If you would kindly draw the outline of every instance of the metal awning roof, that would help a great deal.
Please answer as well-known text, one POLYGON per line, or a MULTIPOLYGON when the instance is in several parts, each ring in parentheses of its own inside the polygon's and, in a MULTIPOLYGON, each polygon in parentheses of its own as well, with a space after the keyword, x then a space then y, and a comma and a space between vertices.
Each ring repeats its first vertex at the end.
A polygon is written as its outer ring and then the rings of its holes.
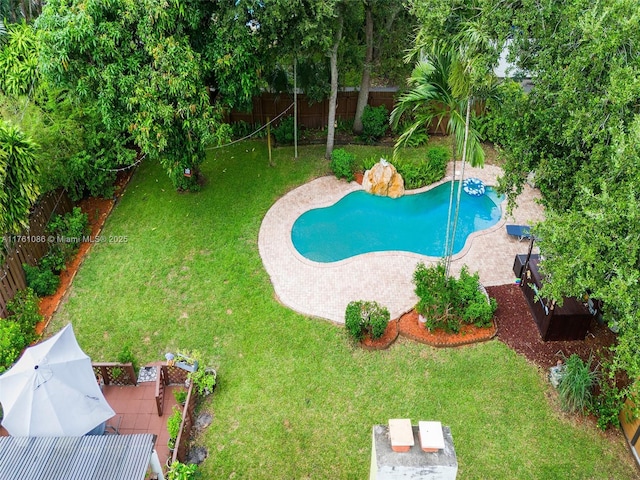
POLYGON ((155 435, 149 434, 138 434, 134 435, 113 435, 70 437, 0 437, 0 479, 45 480, 59 479, 72 480, 144 480, 154 447, 155 435))

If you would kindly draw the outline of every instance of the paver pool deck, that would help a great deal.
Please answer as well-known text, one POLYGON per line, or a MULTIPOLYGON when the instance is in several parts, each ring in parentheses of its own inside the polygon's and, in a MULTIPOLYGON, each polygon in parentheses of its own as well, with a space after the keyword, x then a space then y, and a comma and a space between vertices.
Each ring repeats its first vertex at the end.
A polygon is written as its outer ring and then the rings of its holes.
MULTIPOLYGON (((374 300, 389 309, 392 318, 396 318, 413 308, 417 301, 412 280, 416 264, 421 261, 428 265, 437 263, 440 259, 412 253, 393 251, 369 253, 332 263, 314 262, 302 256, 295 248, 291 239, 291 229, 297 218, 307 210, 330 206, 349 193, 363 188, 355 182, 348 183, 331 176, 326 176, 314 180, 287 193, 270 208, 262 222, 259 234, 259 250, 265 268, 270 276, 277 297, 281 303, 302 314, 326 319, 344 324, 344 312, 349 302, 356 300, 374 300)), ((529 244, 506 234, 505 224, 510 223, 531 225, 544 219, 543 209, 537 202, 540 196, 537 190, 525 185, 523 193, 517 198, 517 207, 510 216, 506 214, 506 200, 502 205, 502 218, 494 227, 470 235, 462 251, 452 258, 451 272, 458 275, 463 265, 467 265, 471 273, 478 271, 484 286, 500 285, 514 282, 513 266, 515 255, 527 253, 529 244)), ((479 177, 486 185, 495 186, 502 171, 499 167, 488 165, 483 168, 465 168, 464 178, 479 177)), ((418 193, 451 180, 453 164, 449 164, 447 175, 441 183, 407 193, 418 193)))

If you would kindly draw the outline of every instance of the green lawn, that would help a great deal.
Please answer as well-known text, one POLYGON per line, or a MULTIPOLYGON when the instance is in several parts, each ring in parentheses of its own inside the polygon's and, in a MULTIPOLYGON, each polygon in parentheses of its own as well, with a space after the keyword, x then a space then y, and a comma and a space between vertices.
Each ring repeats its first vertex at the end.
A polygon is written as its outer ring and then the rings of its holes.
MULTIPOLYGON (((50 332, 71 321, 82 348, 96 361, 112 361, 127 342, 141 363, 162 360, 165 352, 180 349, 199 349, 219 371, 219 386, 203 407, 214 412, 214 422, 196 442, 209 448, 209 457, 203 465, 204 478, 360 479, 368 477, 372 426, 397 417, 417 420, 438 420, 451 427, 458 458, 460 479, 571 479, 636 478, 636 471, 620 436, 614 438, 559 414, 552 390, 540 372, 498 341, 465 348, 443 350, 399 340, 386 352, 366 352, 350 343, 343 329, 325 321, 298 315, 279 304, 260 259, 256 242, 261 220, 274 201, 292 188, 327 172, 327 164, 321 157, 325 146, 300 147, 300 160, 293 160, 293 148, 274 149, 275 167, 269 167, 264 142, 246 142, 230 148, 211 151, 202 168, 209 183, 197 194, 177 194, 158 165, 142 164, 105 226, 104 235, 126 237, 126 243, 96 244, 77 275, 67 302, 52 321, 50 332)), ((372 147, 358 147, 359 154, 382 155, 372 147)))

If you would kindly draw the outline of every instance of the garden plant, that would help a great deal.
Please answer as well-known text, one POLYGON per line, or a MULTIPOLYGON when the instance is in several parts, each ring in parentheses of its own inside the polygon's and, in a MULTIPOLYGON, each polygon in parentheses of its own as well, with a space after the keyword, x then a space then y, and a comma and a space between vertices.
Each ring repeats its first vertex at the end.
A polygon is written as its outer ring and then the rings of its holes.
POLYGON ((469 274, 467 266, 463 266, 458 279, 446 276, 445 266, 442 262, 436 265, 428 267, 421 261, 416 267, 413 276, 416 294, 419 300, 415 310, 426 319, 425 325, 429 330, 441 328, 448 332, 458 332, 463 324, 473 324, 478 327, 486 327, 491 325, 494 313, 497 307, 495 299, 488 297, 481 287, 478 273, 469 274))
POLYGON ((390 313, 386 308, 373 301, 353 301, 347 305, 345 315, 345 326, 350 336, 360 342, 367 334, 373 339, 379 338, 384 334, 390 319, 390 313))

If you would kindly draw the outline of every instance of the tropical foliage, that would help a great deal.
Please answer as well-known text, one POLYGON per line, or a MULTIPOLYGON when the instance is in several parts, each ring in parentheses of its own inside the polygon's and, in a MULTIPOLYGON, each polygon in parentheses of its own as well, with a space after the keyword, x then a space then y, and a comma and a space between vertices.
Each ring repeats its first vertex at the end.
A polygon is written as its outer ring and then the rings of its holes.
POLYGON ((506 157, 505 174, 501 184, 512 200, 521 191, 526 179, 533 173, 547 209, 546 220, 537 228, 538 244, 546 257, 541 269, 553 280, 544 284, 544 295, 561 300, 563 295, 580 296, 586 294, 603 301, 604 319, 618 324, 620 335, 615 350, 614 368, 625 370, 630 378, 637 378, 640 373, 640 333, 639 298, 640 258, 637 251, 640 217, 637 209, 640 187, 637 164, 639 158, 640 120, 637 107, 640 97, 640 56, 634 46, 640 41, 640 14, 635 3, 625 0, 615 0, 599 3, 576 1, 544 6, 527 1, 511 11, 513 22, 512 55, 522 69, 528 70, 535 79, 531 92, 522 98, 516 108, 511 105, 501 142, 506 157))
POLYGON ((38 198, 39 190, 37 183, 36 144, 22 132, 19 128, 0 119, 0 233, 19 233, 28 223, 29 213, 32 206, 38 198))
POLYGON ((154 2, 115 2, 107 3, 78 0, 69 4, 59 1, 49 2, 36 23, 42 37, 43 71, 51 82, 70 89, 79 100, 93 104, 107 134, 114 139, 126 134, 125 140, 133 142, 151 159, 161 163, 177 188, 187 190, 198 189, 197 167, 204 158, 204 148, 209 142, 226 138, 227 130, 221 127, 219 113, 209 105, 209 93, 205 87, 206 67, 202 54, 191 44, 208 13, 201 2, 184 2, 161 5, 154 2))
POLYGON ((442 263, 427 267, 421 261, 416 267, 413 276, 415 287, 415 292, 419 299, 415 310, 425 318, 425 327, 430 330, 441 328, 448 332, 458 332, 463 324, 473 324, 480 328, 490 326, 497 306, 495 299, 489 299, 481 286, 478 273, 471 275, 465 265, 462 269, 458 279, 446 275, 446 266, 442 263))
POLYGON ((38 75, 38 55, 39 45, 34 29, 24 22, 8 25, 6 38, 0 50, 0 86, 0 91, 6 95, 17 96, 26 94, 35 86, 38 75))

